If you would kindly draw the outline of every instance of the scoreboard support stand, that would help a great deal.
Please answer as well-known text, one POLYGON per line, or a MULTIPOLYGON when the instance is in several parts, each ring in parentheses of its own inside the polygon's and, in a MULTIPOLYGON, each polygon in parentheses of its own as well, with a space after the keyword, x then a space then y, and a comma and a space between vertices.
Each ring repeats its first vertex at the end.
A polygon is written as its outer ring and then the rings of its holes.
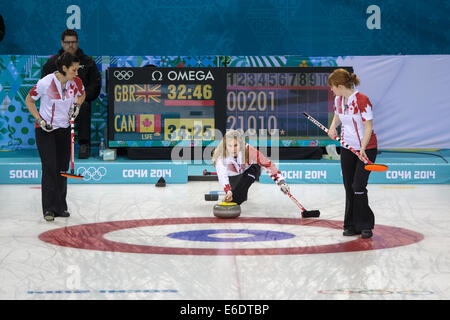
POLYGON ((172 148, 155 147, 151 148, 135 148, 129 147, 131 148, 127 148, 127 157, 131 160, 170 160, 171 158, 171 154, 172 148))

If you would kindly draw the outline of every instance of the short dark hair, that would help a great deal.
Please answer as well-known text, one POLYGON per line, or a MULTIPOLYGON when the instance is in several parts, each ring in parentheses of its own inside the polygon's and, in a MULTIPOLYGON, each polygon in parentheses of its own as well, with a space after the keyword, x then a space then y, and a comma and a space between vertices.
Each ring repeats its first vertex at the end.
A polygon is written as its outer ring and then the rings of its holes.
POLYGON ((56 66, 58 71, 65 76, 66 74, 64 70, 63 72, 63 66, 67 66, 65 67, 68 68, 74 63, 79 63, 80 61, 81 60, 77 57, 67 52, 63 52, 57 59, 56 62, 56 66))
POLYGON ((65 37, 68 36, 75 36, 78 41, 78 35, 76 31, 71 29, 67 29, 62 33, 61 40, 64 41, 65 37))

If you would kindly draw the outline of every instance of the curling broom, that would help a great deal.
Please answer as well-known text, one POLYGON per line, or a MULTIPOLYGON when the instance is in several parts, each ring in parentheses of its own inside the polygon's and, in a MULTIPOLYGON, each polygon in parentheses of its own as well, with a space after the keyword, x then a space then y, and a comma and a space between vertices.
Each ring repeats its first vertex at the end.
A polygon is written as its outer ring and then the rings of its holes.
MULTIPOLYGON (((361 156, 364 160, 365 166, 364 168, 369 171, 386 171, 388 168, 388 166, 381 164, 376 164, 371 161, 366 157, 362 155, 356 150, 347 144, 337 136, 334 139, 341 143, 341 145, 342 145, 358 156, 361 156)), ((303 114, 306 118, 312 122, 328 134, 328 130, 329 129, 324 126, 318 121, 305 112, 303 112, 303 114)))
MULTIPOLYGON (((301 215, 302 215, 303 218, 307 218, 318 217, 320 216, 320 211, 318 210, 306 210, 288 190, 286 193, 290 198, 302 211, 301 215)), ((270 176, 274 182, 278 185, 278 181, 276 179, 275 175, 270 175, 270 176)))
POLYGON ((294 198, 290 192, 287 192, 287 194, 291 199, 302 211, 302 217, 304 218, 319 217, 320 215, 320 211, 318 210, 307 210, 294 198))

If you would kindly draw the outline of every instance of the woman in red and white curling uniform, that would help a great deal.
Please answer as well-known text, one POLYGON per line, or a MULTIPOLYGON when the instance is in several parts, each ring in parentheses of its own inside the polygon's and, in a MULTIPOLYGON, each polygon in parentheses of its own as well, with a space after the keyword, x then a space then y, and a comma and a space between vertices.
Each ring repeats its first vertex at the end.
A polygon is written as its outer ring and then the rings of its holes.
MULTIPOLYGON (((340 68, 331 73, 328 79, 328 84, 335 96, 334 107, 334 117, 330 126, 328 134, 333 140, 337 135, 337 127, 341 124, 341 133, 340 138, 348 145, 358 151, 362 155, 375 162, 377 151, 377 138, 373 130, 373 107, 368 97, 354 88, 360 84, 360 80, 354 73, 350 74, 347 70, 340 68)), ((362 238, 370 238, 375 224, 375 217, 369 205, 367 187, 370 171, 365 170, 363 160, 345 147, 341 147, 341 166, 346 198, 343 236, 350 236, 360 234, 362 238)))
POLYGON ((272 161, 266 157, 259 151, 245 142, 242 133, 238 130, 229 130, 213 153, 213 163, 216 169, 219 182, 223 188, 226 194, 224 202, 233 202, 240 204, 247 200, 248 191, 251 185, 257 180, 261 173, 261 167, 268 171, 271 177, 277 184, 283 193, 289 192, 289 186, 287 185, 280 172, 272 161))
POLYGON ((36 119, 35 126, 36 142, 42 165, 42 176, 41 180, 42 204, 44 219, 48 221, 53 221, 55 217, 70 217, 66 201, 67 189, 67 178, 60 175, 61 171, 68 171, 70 159, 70 115, 78 116, 79 108, 85 98, 85 90, 81 79, 77 76, 80 60, 68 52, 61 55, 56 61, 57 71, 46 76, 38 81, 36 85, 31 89, 26 98, 26 104, 31 115, 36 119), (35 102, 40 99, 40 107, 38 112, 35 102))

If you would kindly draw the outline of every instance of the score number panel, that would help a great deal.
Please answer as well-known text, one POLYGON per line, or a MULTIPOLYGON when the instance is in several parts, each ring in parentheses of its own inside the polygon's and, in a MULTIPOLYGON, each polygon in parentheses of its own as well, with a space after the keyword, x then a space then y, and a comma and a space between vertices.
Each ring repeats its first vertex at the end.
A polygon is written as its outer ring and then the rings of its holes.
POLYGON ((281 146, 304 146, 311 145, 311 139, 329 139, 327 135, 310 122, 301 114, 306 111, 327 126, 329 119, 329 114, 333 112, 333 95, 327 84, 328 75, 335 69, 333 68, 229 68, 226 77, 226 129, 242 129, 252 134, 267 135, 269 139, 271 135, 278 134, 281 146))

